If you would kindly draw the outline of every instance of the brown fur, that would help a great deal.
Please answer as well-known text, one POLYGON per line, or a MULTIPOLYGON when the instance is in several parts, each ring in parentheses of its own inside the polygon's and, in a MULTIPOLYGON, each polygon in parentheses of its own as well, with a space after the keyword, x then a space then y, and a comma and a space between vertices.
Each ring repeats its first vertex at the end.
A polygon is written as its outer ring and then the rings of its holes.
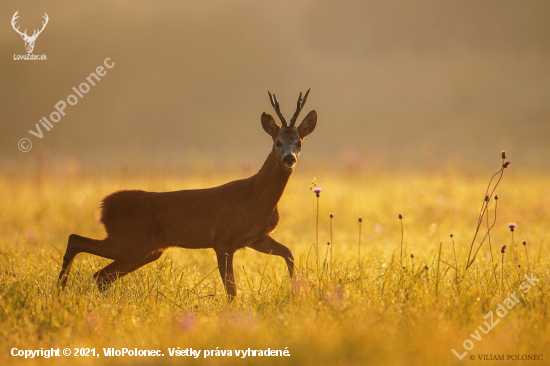
MULTIPOLYGON (((275 141, 294 145, 297 137, 300 141, 314 130, 317 116, 313 110, 299 127, 279 127, 270 116, 264 113, 261 121, 269 124, 269 132, 274 141, 273 148, 259 172, 248 178, 231 182, 214 188, 157 193, 134 190, 118 191, 103 199, 101 221, 105 227, 108 236, 102 240, 89 239, 75 234, 70 235, 59 280, 64 288, 75 255, 82 252, 97 255, 114 260, 111 264, 97 272, 94 276, 100 289, 105 289, 117 278, 159 258, 168 247, 197 249, 212 248, 216 251, 219 269, 228 295, 231 299, 237 294, 233 271, 233 256, 236 250, 246 247, 285 258, 291 278, 294 266, 292 252, 285 246, 277 242, 269 236, 278 224, 279 216, 277 205, 294 167, 286 166, 279 151, 290 151, 288 146, 281 150, 276 147, 275 141)), ((297 162, 299 151, 294 158, 297 162)))

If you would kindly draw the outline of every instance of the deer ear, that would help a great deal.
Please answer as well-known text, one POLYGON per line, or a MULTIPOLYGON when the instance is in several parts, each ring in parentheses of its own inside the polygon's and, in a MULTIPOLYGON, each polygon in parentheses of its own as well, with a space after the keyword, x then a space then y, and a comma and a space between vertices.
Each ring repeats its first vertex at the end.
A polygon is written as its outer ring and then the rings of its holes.
POLYGON ((317 115, 315 110, 312 110, 303 120, 298 128, 298 132, 299 132, 301 138, 303 139, 311 133, 315 129, 317 121, 317 115))
POLYGON ((264 112, 261 117, 261 121, 263 129, 273 138, 274 138, 281 127, 276 123, 272 116, 264 112))

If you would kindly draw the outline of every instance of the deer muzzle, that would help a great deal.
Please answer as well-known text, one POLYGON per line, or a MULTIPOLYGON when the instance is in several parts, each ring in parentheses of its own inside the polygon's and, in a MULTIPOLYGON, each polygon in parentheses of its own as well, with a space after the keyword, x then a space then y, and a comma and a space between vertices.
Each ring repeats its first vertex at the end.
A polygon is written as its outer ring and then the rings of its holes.
POLYGON ((283 163, 284 163, 286 167, 290 168, 294 166, 297 160, 295 154, 287 154, 283 159, 283 163))

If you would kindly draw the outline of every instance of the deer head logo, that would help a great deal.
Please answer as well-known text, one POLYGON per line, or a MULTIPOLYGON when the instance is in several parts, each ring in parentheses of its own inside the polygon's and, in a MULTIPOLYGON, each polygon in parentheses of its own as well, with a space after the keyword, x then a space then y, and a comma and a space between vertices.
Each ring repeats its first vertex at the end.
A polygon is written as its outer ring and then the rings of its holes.
POLYGON ((16 29, 16 20, 18 17, 18 12, 17 10, 13 17, 11 23, 13 28, 16 32, 20 34, 25 43, 25 47, 28 54, 32 53, 35 43, 35 41, 39 34, 43 31, 47 24, 49 19, 46 13, 45 14, 44 19, 45 17, 45 22, 41 23, 44 25, 40 31, 34 30, 33 35, 29 37, 26 33, 26 29, 24 32, 20 32, 18 26, 16 29))

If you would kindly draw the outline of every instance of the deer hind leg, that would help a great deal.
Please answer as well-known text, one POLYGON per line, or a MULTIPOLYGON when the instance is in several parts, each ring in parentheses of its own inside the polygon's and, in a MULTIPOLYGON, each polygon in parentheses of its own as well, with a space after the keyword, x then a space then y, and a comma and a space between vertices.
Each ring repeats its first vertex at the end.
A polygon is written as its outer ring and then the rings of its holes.
POLYGON ((135 262, 129 263, 124 263, 118 260, 116 260, 104 268, 95 273, 94 275, 99 291, 105 291, 110 286, 112 282, 123 276, 136 270, 141 267, 158 259, 163 253, 163 251, 159 251, 151 254, 145 258, 141 260, 135 262))
POLYGON ((283 245, 278 242, 269 236, 263 238, 248 246, 248 247, 260 252, 273 255, 280 256, 285 259, 290 276, 292 279, 294 272, 294 258, 293 254, 290 249, 283 245))
POLYGON ((237 294, 237 289, 233 269, 233 259, 235 251, 233 250, 228 250, 216 249, 217 258, 219 271, 227 293, 229 300, 231 301, 235 298, 237 294))
POLYGON ((62 269, 61 270, 58 281, 64 289, 65 288, 69 273, 73 262, 76 255, 82 252, 96 255, 115 260, 117 256, 116 256, 112 246, 108 239, 99 240, 87 238, 76 234, 70 234, 66 252, 63 259, 62 269))

